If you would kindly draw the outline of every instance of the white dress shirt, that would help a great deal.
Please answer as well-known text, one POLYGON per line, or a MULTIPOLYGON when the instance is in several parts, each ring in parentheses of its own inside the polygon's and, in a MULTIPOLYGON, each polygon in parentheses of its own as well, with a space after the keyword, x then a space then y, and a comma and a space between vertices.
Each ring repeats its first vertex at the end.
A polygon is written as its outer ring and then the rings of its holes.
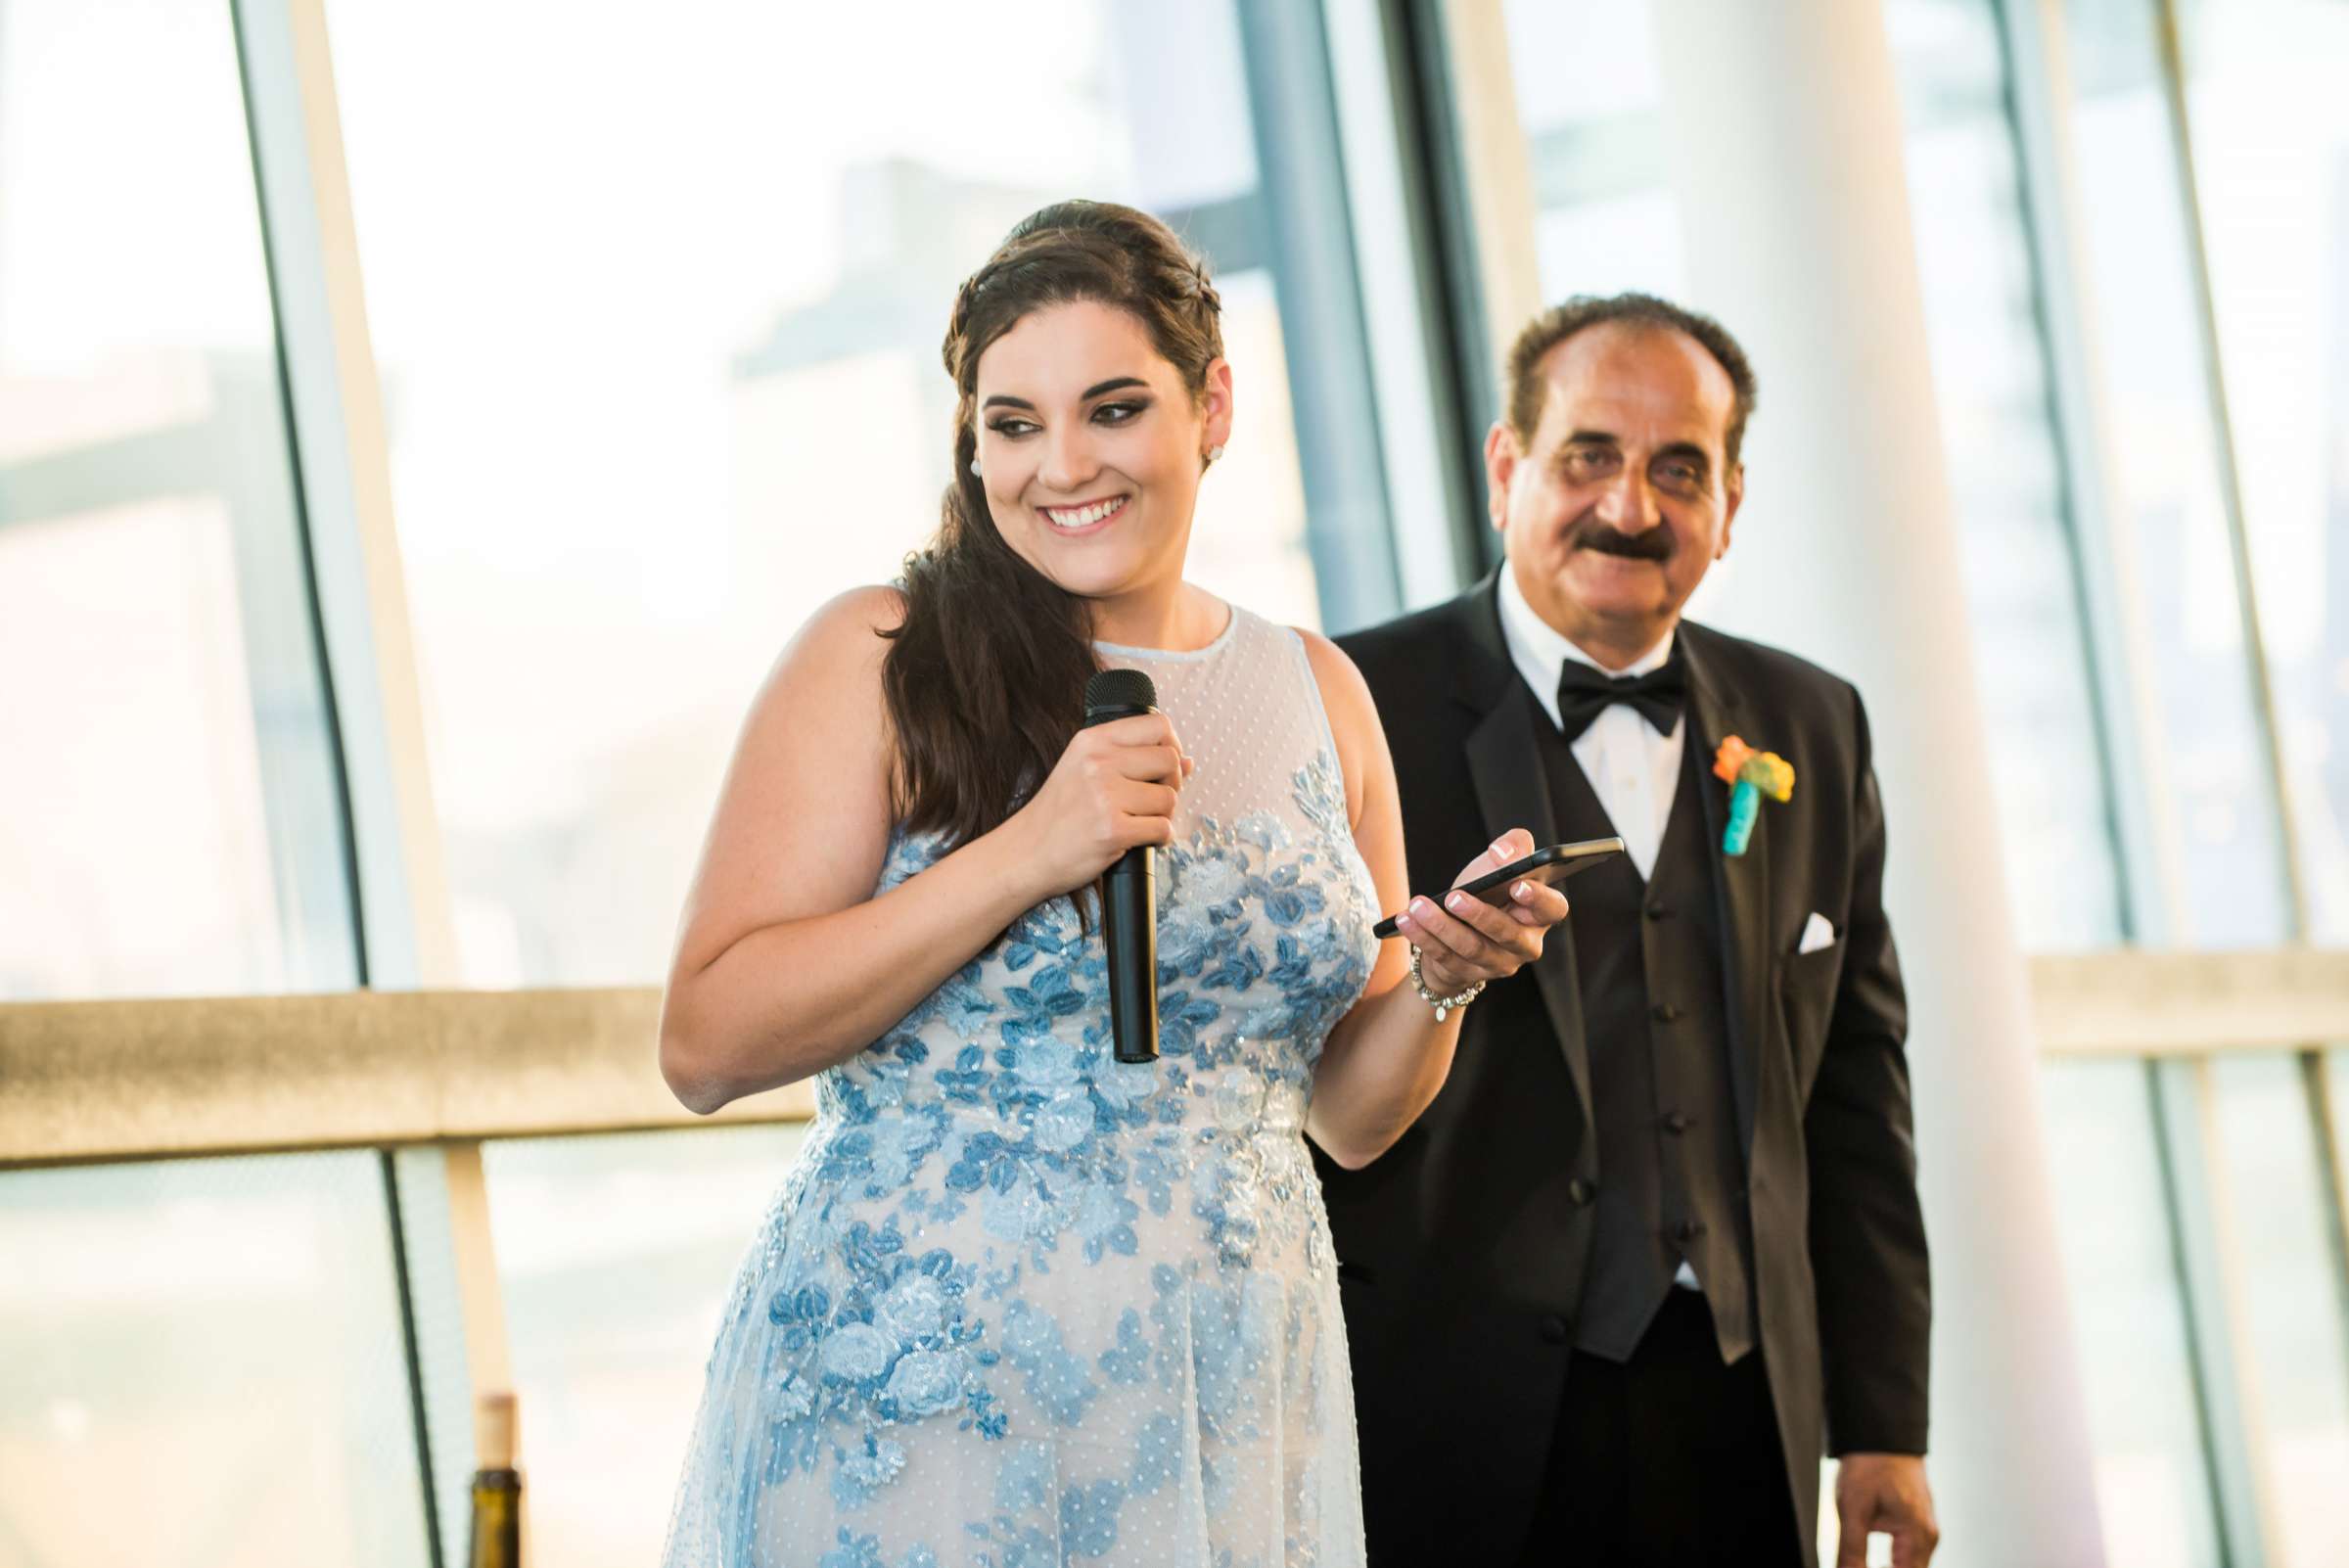
MULTIPOLYGON (((1684 713, 1667 734, 1660 734, 1637 709, 1621 703, 1606 707, 1570 748, 1643 882, 1652 875, 1662 837, 1676 797, 1687 726, 1684 713)), ((1641 675, 1663 667, 1672 653, 1676 636, 1670 630, 1657 646, 1626 669, 1609 671, 1545 622, 1525 599, 1510 569, 1499 572, 1498 610, 1504 639, 1516 667, 1553 726, 1559 723, 1557 692, 1565 661, 1574 660, 1613 675, 1641 675)), ((1688 1290, 1701 1288, 1689 1264, 1681 1263, 1673 1283, 1688 1290)))
MULTIPOLYGON (((1685 737, 1686 715, 1676 721, 1670 734, 1661 734, 1634 706, 1613 703, 1572 744, 1572 752, 1643 881, 1651 876, 1677 791, 1685 737)), ((1671 656, 1676 636, 1670 630, 1656 647, 1626 669, 1609 671, 1542 619, 1523 596, 1510 570, 1499 573, 1498 609, 1504 638, 1515 665, 1553 725, 1559 722, 1557 692, 1564 664, 1570 659, 1614 675, 1640 675, 1661 668, 1671 656)))

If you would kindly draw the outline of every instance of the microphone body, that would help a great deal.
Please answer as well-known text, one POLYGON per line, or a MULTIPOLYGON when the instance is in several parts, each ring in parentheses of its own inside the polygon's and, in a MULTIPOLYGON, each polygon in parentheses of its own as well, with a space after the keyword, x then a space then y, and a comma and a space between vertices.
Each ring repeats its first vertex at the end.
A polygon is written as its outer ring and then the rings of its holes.
MULTIPOLYGON (((1103 873, 1102 909, 1110 994, 1113 1052, 1117 1061, 1138 1063, 1157 1060, 1159 1032, 1156 959, 1154 849, 1139 845, 1128 851, 1103 873)), ((1083 728, 1155 711, 1155 687, 1146 674, 1128 669, 1099 671, 1086 682, 1083 728)))

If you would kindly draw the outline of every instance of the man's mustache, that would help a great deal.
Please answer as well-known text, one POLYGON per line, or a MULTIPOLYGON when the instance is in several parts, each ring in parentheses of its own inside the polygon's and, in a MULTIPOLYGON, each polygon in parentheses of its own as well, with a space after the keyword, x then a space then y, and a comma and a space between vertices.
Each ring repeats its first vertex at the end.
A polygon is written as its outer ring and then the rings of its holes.
POLYGON ((1572 546, 1577 549, 1587 549, 1635 560, 1662 563, 1670 559, 1675 548, 1668 525, 1661 524, 1635 534, 1626 533, 1602 523, 1590 521, 1578 530, 1572 546))

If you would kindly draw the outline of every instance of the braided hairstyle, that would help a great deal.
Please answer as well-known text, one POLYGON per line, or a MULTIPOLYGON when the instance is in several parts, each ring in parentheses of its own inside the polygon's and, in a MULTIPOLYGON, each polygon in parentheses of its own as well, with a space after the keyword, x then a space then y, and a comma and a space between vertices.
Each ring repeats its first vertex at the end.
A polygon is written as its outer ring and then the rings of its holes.
POLYGON ((1080 725, 1083 685, 1101 667, 1093 648, 1091 603, 1054 583, 1004 541, 992 519, 982 480, 971 471, 978 445, 976 375, 984 351, 1030 313, 1083 300, 1126 310, 1137 319, 1196 398, 1204 394, 1210 369, 1222 355, 1219 298, 1204 269, 1163 221, 1128 207, 1082 200, 1054 204, 1023 219, 958 292, 943 347, 944 364, 957 387, 950 478, 936 537, 906 560, 899 583, 906 610, 883 664, 883 687, 895 744, 894 813, 906 833, 940 833, 951 849, 998 826, 1050 771, 1080 725))

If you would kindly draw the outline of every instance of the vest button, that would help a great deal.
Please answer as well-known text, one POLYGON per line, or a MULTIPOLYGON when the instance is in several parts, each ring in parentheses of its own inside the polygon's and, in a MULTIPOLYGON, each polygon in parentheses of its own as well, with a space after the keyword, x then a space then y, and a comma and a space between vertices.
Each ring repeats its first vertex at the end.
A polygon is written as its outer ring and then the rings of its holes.
POLYGON ((1645 917, 1651 921, 1659 921, 1672 917, 1674 912, 1672 908, 1659 900, 1649 902, 1644 910, 1645 917))
POLYGON ((1570 1336, 1570 1325, 1562 1315, 1550 1314, 1542 1318, 1539 1331, 1542 1339, 1548 1344, 1559 1345, 1565 1344, 1570 1336))
POLYGON ((1570 1180, 1567 1190, 1568 1196, 1577 1205, 1588 1206, 1595 1196, 1595 1184, 1581 1177, 1576 1177, 1570 1180))
POLYGON ((1675 1110, 1665 1114, 1660 1120, 1664 1130, 1675 1134, 1683 1133, 1691 1124, 1691 1119, 1681 1112, 1675 1110))
POLYGON ((1702 1234, 1704 1226, 1695 1221, 1683 1221, 1671 1227, 1668 1233, 1672 1239, 1684 1243, 1692 1241, 1702 1234))
POLYGON ((1670 1003, 1656 1003, 1651 1008, 1651 1016, 1656 1022, 1668 1024, 1675 1022, 1682 1016, 1681 1009, 1670 1003))

